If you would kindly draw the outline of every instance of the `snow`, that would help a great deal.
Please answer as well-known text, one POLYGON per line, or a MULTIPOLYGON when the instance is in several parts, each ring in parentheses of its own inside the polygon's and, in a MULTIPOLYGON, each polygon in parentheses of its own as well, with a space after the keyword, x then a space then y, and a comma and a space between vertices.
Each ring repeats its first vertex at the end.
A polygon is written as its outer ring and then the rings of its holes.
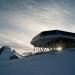
POLYGON ((75 51, 60 51, 62 52, 58 52, 54 54, 49 53, 45 54, 35 55, 27 57, 25 57, 21 59, 14 60, 8 61, 2 62, 4 61, 0 61, 0 75, 75 75, 75 51))
POLYGON ((9 58, 15 54, 11 51, 11 48, 10 48, 6 46, 5 46, 1 55, 0 56, 0 61, 4 60, 3 61, 11 59, 9 58))

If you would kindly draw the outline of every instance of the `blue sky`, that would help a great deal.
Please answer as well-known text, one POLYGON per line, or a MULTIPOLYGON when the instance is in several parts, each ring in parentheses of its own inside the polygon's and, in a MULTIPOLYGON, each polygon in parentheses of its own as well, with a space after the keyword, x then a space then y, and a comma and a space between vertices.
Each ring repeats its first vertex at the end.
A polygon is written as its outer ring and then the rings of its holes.
POLYGON ((5 43, 9 43, 14 44, 15 42, 18 46, 18 44, 25 45, 29 46, 30 44, 31 39, 37 34, 42 31, 49 30, 59 29, 62 30, 73 32, 75 32, 75 0, 0 0, 0 43, 1 45, 5 43))

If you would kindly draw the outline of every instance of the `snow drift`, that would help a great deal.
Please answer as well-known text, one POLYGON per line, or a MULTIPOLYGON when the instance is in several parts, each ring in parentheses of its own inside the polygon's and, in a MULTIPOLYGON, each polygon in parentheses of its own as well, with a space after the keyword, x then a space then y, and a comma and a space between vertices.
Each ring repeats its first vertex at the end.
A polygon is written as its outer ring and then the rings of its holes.
POLYGON ((0 61, 4 60, 2 61, 7 60, 9 60, 11 56, 15 55, 14 54, 11 50, 11 48, 7 46, 3 46, 0 50, 0 61))
POLYGON ((75 75, 75 51, 64 51, 60 52, 58 54, 58 52, 53 54, 51 53, 36 55, 32 56, 23 58, 22 59, 12 60, 13 61, 0 62, 0 75, 75 75))

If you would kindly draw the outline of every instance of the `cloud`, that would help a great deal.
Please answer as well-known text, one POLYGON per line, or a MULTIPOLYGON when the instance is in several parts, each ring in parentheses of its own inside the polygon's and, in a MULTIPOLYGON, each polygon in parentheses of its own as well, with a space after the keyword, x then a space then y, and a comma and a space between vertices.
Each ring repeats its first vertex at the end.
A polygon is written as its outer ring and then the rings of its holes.
POLYGON ((42 31, 48 30, 59 29, 69 31, 75 32, 75 28, 74 30, 75 24, 74 26, 75 22, 74 21, 75 17, 75 13, 74 15, 75 9, 74 11, 75 7, 74 0, 65 0, 67 1, 63 0, 15 0, 17 1, 13 0, 0 0, 0 33, 1 39, 0 41, 3 40, 2 44, 3 43, 8 42, 13 44, 14 43, 19 43, 24 44, 26 43, 24 42, 29 42, 25 44, 27 45, 30 45, 30 42, 33 37, 37 34, 42 31))

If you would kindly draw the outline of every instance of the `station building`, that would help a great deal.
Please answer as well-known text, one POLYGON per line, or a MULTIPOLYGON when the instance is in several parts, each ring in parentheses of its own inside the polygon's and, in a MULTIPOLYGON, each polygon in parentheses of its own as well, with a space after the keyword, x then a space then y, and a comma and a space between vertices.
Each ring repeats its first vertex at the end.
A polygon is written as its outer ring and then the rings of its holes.
POLYGON ((75 48, 75 33, 65 31, 57 30, 53 30, 49 31, 44 31, 35 36, 31 41, 31 43, 34 47, 34 52, 38 51, 39 52, 53 51, 59 51, 70 48, 75 48))

